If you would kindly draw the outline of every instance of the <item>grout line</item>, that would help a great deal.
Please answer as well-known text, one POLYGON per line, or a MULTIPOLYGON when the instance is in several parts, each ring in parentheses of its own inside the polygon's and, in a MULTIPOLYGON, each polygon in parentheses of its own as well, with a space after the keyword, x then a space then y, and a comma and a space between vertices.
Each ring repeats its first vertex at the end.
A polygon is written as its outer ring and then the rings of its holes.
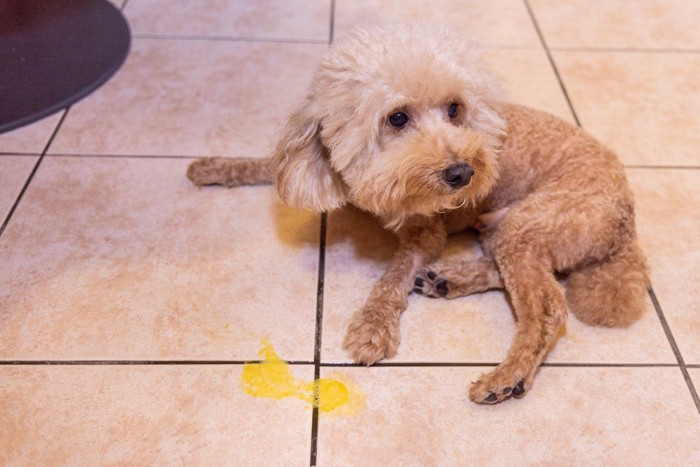
POLYGON ((51 153, 46 156, 51 158, 55 157, 78 158, 95 158, 97 159, 102 158, 145 159, 193 159, 209 157, 217 157, 241 159, 257 159, 256 157, 248 156, 224 156, 216 155, 218 156, 206 155, 172 155, 126 154, 121 155, 119 154, 82 154, 60 153, 51 153))
POLYGON ((548 47, 543 34, 538 24, 533 11, 528 0, 523 0, 524 4, 526 8, 542 45, 552 68, 558 81, 567 103, 577 126, 581 127, 581 124, 567 90, 559 72, 550 50, 548 47))
POLYGON ((499 364, 495 362, 474 362, 470 363, 464 362, 391 362, 381 361, 369 366, 360 363, 350 362, 333 362, 321 363, 321 367, 334 368, 378 368, 413 367, 417 368, 442 367, 494 367, 499 364))
POLYGON ((676 363, 559 363, 554 362, 550 363, 545 363, 539 366, 541 367, 564 368, 674 368, 680 366, 676 363))
POLYGON ((685 49, 663 48, 650 48, 618 47, 563 47, 552 47, 551 50, 562 52, 583 52, 606 53, 649 53, 672 54, 696 54, 700 53, 700 49, 685 49))
POLYGON ((678 166, 646 165, 625 165, 624 167, 627 169, 664 169, 669 170, 667 169, 674 170, 696 170, 700 169, 700 166, 678 166))
MULTIPOLYGON (((249 364, 259 364, 265 361, 259 360, 0 360, 0 366, 163 366, 186 365, 192 366, 207 365, 218 365, 239 366, 249 364)), ((496 367, 498 362, 381 362, 368 367, 362 364, 347 362, 335 362, 323 363, 312 361, 292 360, 285 362, 292 366, 318 366, 320 375, 320 368, 427 368, 464 367, 496 367)), ((678 363, 544 363, 539 367, 570 368, 670 368, 679 367, 678 363)), ((696 365, 686 365, 686 368, 696 369, 700 368, 700 364, 696 365)))
MULTIPOLYGON (((316 307, 316 316, 314 350, 314 401, 318 401, 318 386, 317 382, 320 378, 321 358, 324 288, 325 282, 325 259, 327 228, 327 215, 325 212, 321 214, 320 223, 319 245, 318 270, 317 294, 316 307)), ((315 467, 317 460, 318 433, 319 417, 318 404, 314 404, 312 411, 311 442, 310 451, 310 465, 315 467)))
MULTIPOLYGON (((203 155, 167 154, 160 155, 156 154, 106 154, 86 153, 82 154, 68 153, 52 153, 45 156, 50 157, 81 158, 112 158, 135 159, 152 159, 175 160, 185 160, 210 157, 216 157, 242 159, 258 159, 261 157, 250 156, 228 155, 203 155)), ((647 169, 654 170, 658 169, 667 170, 700 170, 700 166, 686 165, 645 165, 634 164, 623 166, 627 169, 647 169)), ((31 153, 7 152, 0 152, 0 157, 5 156, 38 156, 41 154, 31 153)))
POLYGON ((687 385, 691 396, 696 406, 698 413, 700 413, 700 399, 691 379, 679 348, 677 344, 657 298, 653 289, 654 288, 649 287, 648 292, 663 328, 675 356, 678 362, 679 367, 687 385))
MULTIPOLYGON (((0 361, 0 366, 164 366, 187 365, 195 366, 204 365, 223 365, 238 366, 248 364, 259 364, 265 362, 262 360, 63 360, 28 360, 24 361, 20 360, 14 361, 0 361)), ((315 365, 313 361, 286 361, 287 364, 296 366, 315 365)))
MULTIPOLYGON (((46 155, 47 157, 84 158, 112 158, 135 159, 185 160, 210 157, 216 157, 242 159, 257 159, 260 157, 250 156, 228 155, 203 155, 167 154, 160 155, 158 154, 106 154, 86 153, 82 154, 70 153, 52 153, 46 155)), ((634 164, 623 166, 627 169, 649 169, 653 170, 657 169, 668 170, 700 170, 700 166, 686 165, 645 165, 634 164)), ((39 156, 42 154, 32 153, 8 152, 0 152, 0 157, 9 156, 39 156)))
POLYGON ((329 35, 329 39, 328 43, 331 44, 334 42, 335 29, 335 0, 331 0, 330 7, 330 14, 329 35))
POLYGON ((327 45, 327 40, 282 38, 268 38, 246 37, 220 36, 177 35, 175 34, 132 34, 132 39, 163 40, 201 41, 232 42, 263 43, 278 43, 301 44, 314 44, 327 45))
MULTIPOLYGON (((216 157, 242 159, 258 159, 259 157, 250 156, 226 155, 203 155, 165 154, 161 155, 155 154, 105 154, 87 153, 83 154, 61 153, 46 154, 47 157, 84 158, 100 158, 145 159, 184 160, 211 157, 216 157)), ((627 169, 647 169, 654 170, 658 169, 667 170, 700 170, 700 166, 695 166, 689 165, 685 166, 681 165, 641 165, 636 164, 632 165, 623 165, 627 169)), ((0 152, 0 157, 9 156, 40 156, 40 154, 32 153, 6 152, 0 152)))
MULTIPOLYGON (((395 368, 397 367, 404 368, 419 368, 470 367, 493 367, 498 366, 499 362, 380 362, 375 364, 368 368, 380 367, 395 368)), ((552 367, 561 368, 671 368, 680 366, 676 363, 567 363, 544 363, 539 366, 542 368, 552 367)), ((339 362, 335 363, 322 363, 321 367, 342 367, 351 368, 353 367, 362 368, 367 366, 362 364, 346 362, 339 362)))
MULTIPOLYGON (((99 159, 103 158, 124 159, 151 159, 174 160, 187 160, 203 158, 215 157, 245 160, 265 159, 268 156, 249 156, 227 155, 192 155, 176 154, 172 155, 144 154, 100 154, 92 153, 88 154, 54 153, 45 155, 50 158, 90 158, 99 159)), ((6 154, 9 155, 38 155, 36 154, 6 154)), ((0 152, 0 156, 4 155, 0 152)))
POLYGON ((319 267, 317 289, 316 312, 316 324, 314 348, 314 363, 320 366, 321 360, 322 326, 325 277, 325 256, 327 228, 327 213, 321 213, 320 224, 320 233, 318 267, 319 267))
POLYGON ((63 111, 63 114, 57 124, 43 150, 16 199, 0 227, 0 238, 4 232, 26 192, 45 156, 50 146, 54 140, 66 117, 70 108, 70 106, 63 111))

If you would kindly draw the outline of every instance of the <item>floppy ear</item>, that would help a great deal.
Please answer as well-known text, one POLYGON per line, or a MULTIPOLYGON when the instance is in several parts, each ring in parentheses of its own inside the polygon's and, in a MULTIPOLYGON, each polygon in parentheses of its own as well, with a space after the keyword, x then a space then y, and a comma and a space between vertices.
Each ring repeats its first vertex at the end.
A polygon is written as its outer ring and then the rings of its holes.
POLYGON ((312 103, 307 99, 300 108, 292 114, 277 144, 272 157, 270 167, 274 175, 278 192, 282 201, 293 207, 322 211, 326 211, 340 207, 346 203, 345 186, 341 178, 331 167, 328 157, 328 150, 322 143, 319 136, 321 127, 320 120, 311 109, 312 103))

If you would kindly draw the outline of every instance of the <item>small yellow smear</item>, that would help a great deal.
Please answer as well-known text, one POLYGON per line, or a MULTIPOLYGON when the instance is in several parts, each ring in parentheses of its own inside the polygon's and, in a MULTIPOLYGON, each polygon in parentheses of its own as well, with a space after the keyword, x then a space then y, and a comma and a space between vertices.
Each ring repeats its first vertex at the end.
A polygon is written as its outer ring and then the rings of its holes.
POLYGON ((263 341, 263 347, 258 353, 263 359, 262 363, 248 364, 244 365, 242 376, 243 387, 246 393, 252 396, 279 399, 294 397, 304 401, 324 412, 331 412, 344 406, 345 410, 341 411, 343 415, 349 415, 362 408, 364 399, 359 389, 353 387, 351 391, 346 384, 337 379, 324 378, 310 382, 303 382, 294 378, 289 369, 289 365, 277 355, 269 341, 263 341))
POLYGON ((350 399, 350 392, 345 384, 333 379, 322 378, 308 385, 307 390, 312 394, 312 405, 319 408, 320 411, 329 412, 334 410, 339 407, 348 403, 350 399))

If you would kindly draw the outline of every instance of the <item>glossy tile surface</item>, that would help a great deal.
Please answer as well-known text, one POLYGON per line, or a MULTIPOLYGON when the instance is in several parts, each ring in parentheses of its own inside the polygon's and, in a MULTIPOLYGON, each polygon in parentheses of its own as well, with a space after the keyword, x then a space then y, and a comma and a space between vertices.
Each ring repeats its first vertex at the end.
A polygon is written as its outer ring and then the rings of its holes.
POLYGON ((469 0, 433 0, 428 7, 422 0, 384 0, 380 2, 372 0, 335 0, 335 37, 340 37, 355 25, 366 23, 401 21, 424 21, 436 24, 445 25, 465 31, 485 42, 502 46, 537 47, 540 43, 524 3, 517 0, 493 0, 489 1, 469 0))
POLYGON ((677 0, 636 0, 632 3, 624 1, 590 0, 529 0, 543 34, 550 47, 599 48, 689 49, 697 51, 700 46, 700 33, 695 22, 700 15, 700 2, 677 0))
POLYGON ((21 127, 10 132, 0 134, 0 153, 41 154, 46 147, 61 118, 63 111, 23 127, 21 127))
POLYGON ((354 368, 335 371, 350 374, 366 392, 366 410, 357 417, 320 420, 318 465, 605 465, 622 463, 637 465, 700 463, 700 448, 694 440, 700 435, 700 420, 678 368, 545 368, 540 371, 533 393, 523 400, 496 406, 478 406, 467 401, 467 387, 484 369, 472 368, 354 368), (678 424, 685 428, 681 431, 666 431, 663 427, 678 424), (669 400, 668 394, 680 395, 669 400), (637 388, 631 392, 620 388, 637 388), (638 442, 641 435, 646 442, 638 442))
POLYGON ((38 159, 38 156, 0 156, 0 217, 4 220, 6 215, 8 215, 17 198, 31 173, 32 170, 38 159))
POLYGON ((255 359, 263 338, 270 339, 288 359, 312 360, 315 310, 319 217, 295 212, 276 203, 271 187, 253 187, 240 190, 201 190, 193 187, 184 175, 188 160, 53 157, 45 160, 0 241, 2 327, 0 331, 0 358, 8 360, 79 359, 175 359, 236 360, 255 359))
POLYGON ((687 364, 700 364, 700 315, 698 311, 700 304, 700 239, 697 234, 700 228, 700 198, 688 195, 700 185, 700 171, 634 169, 630 169, 628 173, 637 201, 639 235, 649 259, 654 290, 682 354, 687 364))
MULTIPOLYGON (((696 24, 698 2, 679 0, 604 1, 564 0, 402 0, 261 0, 111 0, 126 14, 133 31, 132 50, 125 65, 101 88, 63 112, 0 137, 0 292, 0 465, 627 465, 700 465, 700 313, 700 220, 700 126, 700 47, 696 24), (650 262, 653 295, 641 320, 625 330, 588 327, 571 315, 526 397, 487 408, 467 401, 468 385, 503 359, 516 327, 506 294, 495 291, 449 301, 412 296, 402 319, 399 355, 372 368, 354 366, 342 343, 350 317, 360 308, 397 247, 397 240, 368 215, 346 207, 323 216, 284 207, 271 186, 230 189, 193 187, 184 174, 193 158, 209 155, 265 157, 291 111, 305 95, 312 73, 332 38, 340 39, 354 23, 383 20, 424 20, 473 32, 487 45, 483 58, 504 84, 507 99, 544 110, 581 125, 619 153, 636 197, 638 234, 650 262), (338 411, 311 410, 314 375, 320 393, 331 387, 342 404, 338 411), (291 364, 274 367, 258 361, 274 354, 291 364), (44 150, 45 154, 20 200, 18 196, 44 150), (261 379, 245 379, 254 367, 261 379)), ((472 257, 481 254, 472 234, 452 237, 442 258, 472 257)))
POLYGON ((79 102, 72 108, 50 152, 63 154, 227 156, 232 157, 264 157, 269 153, 274 135, 282 128, 284 118, 304 95, 314 67, 328 46, 321 44, 268 43, 259 42, 170 40, 158 39, 135 39, 127 62, 117 75, 89 99, 79 102))
POLYGON ((694 384, 696 390, 697 392, 700 388, 700 366, 697 366, 699 367, 689 369, 689 374, 694 384))
MULTIPOLYGON (((311 410, 294 400, 277 401, 250 397, 240 390, 240 367, 197 365, 183 366, 65 366, 43 367, 34 366, 0 367, 0 402, 4 407, 0 417, 0 464, 5 465, 134 465, 214 465, 224 461, 233 465, 248 464, 303 465, 308 462, 311 410)), ((312 377, 312 368, 294 368, 299 377, 312 377)))
POLYGON ((700 88, 696 79, 700 72, 700 54, 593 52, 555 52, 554 56, 570 97, 583 127, 616 151, 624 163, 632 165, 653 165, 700 166, 700 153, 697 149, 700 142, 700 120, 696 117, 700 111, 700 88))
POLYGON ((321 2, 313 0, 297 0, 293 2, 281 0, 259 0, 252 2, 245 0, 180 0, 175 4, 170 0, 130 0, 124 10, 134 34, 206 37, 314 41, 325 43, 329 36, 331 2, 321 2))
POLYGON ((491 50, 485 54, 484 58, 491 71, 503 80, 505 92, 504 99, 513 102, 543 110, 560 117, 573 124, 574 120, 561 87, 544 51, 539 49, 504 49, 491 50))

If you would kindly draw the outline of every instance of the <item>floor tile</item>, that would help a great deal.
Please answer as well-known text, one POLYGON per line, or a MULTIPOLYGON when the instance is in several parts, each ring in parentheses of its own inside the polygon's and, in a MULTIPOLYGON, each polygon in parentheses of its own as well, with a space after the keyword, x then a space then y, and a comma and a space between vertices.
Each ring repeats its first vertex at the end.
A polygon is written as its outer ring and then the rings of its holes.
POLYGON ((319 423, 319 465, 646 465, 697 464, 700 460, 700 419, 679 368, 545 368, 540 371, 531 392, 524 399, 507 401, 496 406, 480 406, 467 401, 467 386, 484 370, 476 368, 349 368, 335 371, 350 375, 365 392, 366 409, 353 418, 322 418, 319 423))
POLYGON ((700 88, 697 84, 697 77, 700 73, 700 54, 682 54, 586 52, 554 52, 555 61, 583 127, 618 152, 624 163, 634 165, 683 165, 700 166, 700 122, 696 117, 700 112, 700 88))
POLYGON ((0 332, 0 358, 9 360, 120 359, 256 359, 263 338, 267 338, 286 360, 313 360, 318 260, 319 217, 281 207, 271 186, 233 189, 195 189, 184 175, 189 160, 179 160, 52 157, 44 160, 0 242, 0 307, 3 311, 0 332))
POLYGON ((687 364, 700 364, 700 315, 698 311, 700 307, 700 239, 697 234, 700 229, 700 199, 693 195, 700 184, 700 170, 650 169, 628 169, 628 176, 636 197, 637 223, 640 238, 650 263, 653 288, 684 359, 687 364))
POLYGON ((488 52, 484 58, 488 68, 502 80, 505 90, 505 100, 532 107, 554 114, 572 123, 574 121, 563 92, 544 50, 538 49, 495 49, 488 52))
POLYGON ((689 368, 688 371, 692 381, 693 381, 694 387, 696 391, 700 394, 700 368, 689 368))
POLYGON ((700 15, 700 3, 694 1, 678 0, 638 0, 632 5, 624 1, 592 0, 529 0, 537 21, 549 47, 582 47, 700 49, 700 33, 695 22, 700 15))
POLYGON ((422 0, 385 0, 380 2, 372 0, 335 0, 335 38, 342 37, 352 26, 363 23, 417 20, 455 27, 465 30, 480 40, 491 45, 530 47, 538 47, 540 42, 532 22, 523 2, 516 0, 494 0, 490 1, 466 0, 432 0, 428 8, 422 0))
POLYGON ((63 111, 60 112, 31 124, 0 135, 0 153, 41 154, 44 150, 61 118, 63 111))
MULTIPOLYGON (((411 295, 407 309, 401 319, 401 344, 398 355, 387 362, 465 362, 498 363, 504 358, 515 330, 514 317, 503 292, 495 291, 452 300, 438 300, 411 295)), ((324 313, 322 358, 323 362, 349 362, 352 358, 341 346, 353 312, 362 307, 374 283, 383 273, 397 244, 394 238, 367 215, 348 209, 329 215, 324 292, 324 313)), ((647 301, 647 311, 639 322, 626 329, 606 329, 587 326, 570 316, 566 328, 546 361, 561 363, 676 363, 674 356, 650 301, 647 301)), ((472 244, 474 239, 466 234, 451 239, 443 258, 465 258, 477 256, 480 250, 472 244)))
POLYGON ((304 96, 314 68, 328 46, 316 44, 256 43, 250 42, 137 39, 124 67, 102 88, 72 108, 51 149, 51 153, 68 154, 168 155, 261 157, 269 154, 276 132, 280 130, 286 117, 304 96))
MULTIPOLYGON (((0 465, 217 465, 308 465, 312 440, 308 384, 312 377, 316 324, 320 216, 283 207, 271 187, 195 189, 183 175, 192 157, 210 155, 260 157, 267 155, 289 113, 305 95, 311 76, 331 37, 339 39, 357 22, 424 20, 470 32, 487 45, 486 62, 503 79, 508 99, 574 121, 561 85, 538 37, 537 24, 582 126, 621 154, 636 196, 639 236, 650 263, 654 290, 696 390, 700 392, 700 302, 699 243, 700 130, 700 62, 699 3, 691 0, 526 0, 258 0, 108 0, 124 10, 135 36, 127 62, 103 87, 72 106, 0 240, 0 465), (288 368, 304 394, 279 400, 247 395, 240 361, 264 358, 271 347, 281 359, 297 361, 288 368), (118 360, 109 364, 28 365, 27 360, 118 360)), ((391 258, 398 242, 373 219, 350 208, 328 214, 320 375, 346 384, 353 402, 334 412, 318 412, 317 465, 700 465, 700 415, 650 298, 643 319, 626 330, 587 327, 572 315, 526 398, 486 408, 467 401, 468 385, 504 357, 516 327, 505 293, 496 291, 450 301, 410 295, 408 309, 401 319, 402 342, 397 357, 373 368, 345 366, 351 359, 341 345, 348 324, 391 258)), ((0 217, 10 209, 64 114, 60 112, 32 125, 0 135, 0 217)), ((480 255, 470 234, 452 237, 444 257, 480 255)))
MULTIPOLYGON (((218 465, 225 459, 230 465, 308 465, 310 436, 311 410, 298 401, 259 399, 246 395, 240 388, 241 366, 5 366, 0 368, 0 402, 4 408, 0 416, 0 465, 218 465)), ((292 370, 301 376, 312 377, 313 369, 296 367, 292 370)))
POLYGON ((304 40, 328 42, 329 36, 331 0, 296 0, 292 2, 281 0, 260 0, 253 2, 242 0, 181 0, 176 3, 169 0, 130 0, 124 11, 130 23, 133 34, 193 36, 204 36, 290 40, 304 40))
POLYGON ((0 156, 0 220, 0 226, 9 213, 39 157, 37 156, 0 156))

